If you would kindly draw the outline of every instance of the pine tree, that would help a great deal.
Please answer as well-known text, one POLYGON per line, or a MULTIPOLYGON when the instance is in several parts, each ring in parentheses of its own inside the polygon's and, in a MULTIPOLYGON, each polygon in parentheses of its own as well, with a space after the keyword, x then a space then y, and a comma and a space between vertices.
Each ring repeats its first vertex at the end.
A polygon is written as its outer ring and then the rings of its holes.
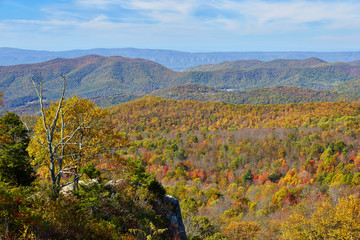
POLYGON ((0 117, 0 179, 5 182, 9 182, 10 184, 15 185, 29 186, 35 180, 35 176, 34 171, 30 163, 30 158, 26 149, 29 143, 29 139, 28 132, 24 127, 21 121, 19 116, 13 113, 9 112, 4 115, 0 117))

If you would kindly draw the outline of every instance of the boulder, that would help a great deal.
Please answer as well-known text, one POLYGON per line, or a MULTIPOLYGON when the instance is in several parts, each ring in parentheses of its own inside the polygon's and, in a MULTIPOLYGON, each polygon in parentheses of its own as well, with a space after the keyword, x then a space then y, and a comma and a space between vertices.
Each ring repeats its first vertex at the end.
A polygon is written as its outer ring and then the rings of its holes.
POLYGON ((164 202, 169 204, 170 206, 170 211, 167 212, 166 215, 167 220, 169 223, 168 231, 172 238, 172 239, 183 240, 187 240, 186 232, 185 231, 185 227, 183 223, 182 218, 180 206, 178 199, 175 198, 170 195, 165 195, 164 198, 164 202))

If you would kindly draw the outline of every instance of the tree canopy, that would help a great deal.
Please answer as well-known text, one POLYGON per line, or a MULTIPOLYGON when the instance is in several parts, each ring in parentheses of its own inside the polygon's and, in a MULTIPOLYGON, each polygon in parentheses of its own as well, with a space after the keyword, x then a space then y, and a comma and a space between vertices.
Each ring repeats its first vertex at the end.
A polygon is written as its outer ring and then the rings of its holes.
POLYGON ((6 182, 8 182, 14 185, 30 185, 35 179, 35 175, 32 167, 30 163, 30 158, 26 149, 29 143, 29 139, 28 132, 21 121, 19 116, 13 113, 9 112, 4 115, 0 117, 0 179, 6 182))
POLYGON ((51 178, 52 183, 52 187, 58 191, 63 187, 77 181, 82 175, 81 168, 87 164, 94 161, 102 154, 111 153, 111 148, 117 144, 121 146, 120 136, 114 133, 113 128, 107 117, 107 111, 98 107, 93 103, 88 100, 79 98, 75 97, 64 100, 62 103, 56 102, 51 103, 48 109, 44 110, 44 116, 38 120, 34 130, 34 136, 31 141, 28 149, 29 153, 33 158, 33 164, 38 165, 40 174, 47 178, 51 178), (61 181, 63 177, 65 181, 61 181), (53 128, 50 127, 53 123, 53 128))

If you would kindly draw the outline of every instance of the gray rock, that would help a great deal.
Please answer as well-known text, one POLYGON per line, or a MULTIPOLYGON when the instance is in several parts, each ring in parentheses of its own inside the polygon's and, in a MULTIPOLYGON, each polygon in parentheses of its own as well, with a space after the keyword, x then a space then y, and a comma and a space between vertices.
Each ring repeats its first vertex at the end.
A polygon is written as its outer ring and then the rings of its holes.
POLYGON ((165 195, 164 197, 164 201, 165 203, 169 203, 171 205, 171 209, 168 213, 167 211, 166 217, 169 222, 169 226, 168 229, 171 235, 172 235, 172 239, 187 240, 187 238, 184 224, 183 224, 180 206, 178 199, 175 198, 169 195, 165 195))

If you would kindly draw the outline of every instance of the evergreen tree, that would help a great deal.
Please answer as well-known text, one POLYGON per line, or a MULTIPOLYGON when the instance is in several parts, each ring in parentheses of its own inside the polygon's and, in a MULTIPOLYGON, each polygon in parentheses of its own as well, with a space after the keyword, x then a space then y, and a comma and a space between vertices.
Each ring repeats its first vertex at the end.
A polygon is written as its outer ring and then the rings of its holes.
POLYGON ((29 186, 35 180, 35 176, 34 171, 30 163, 30 158, 26 149, 29 143, 29 139, 28 132, 24 127, 21 121, 19 116, 13 113, 9 112, 4 115, 0 117, 0 179, 5 182, 15 185, 29 186))
POLYGON ((248 183, 247 182, 251 183, 253 180, 254 175, 252 173, 251 169, 248 169, 244 175, 243 174, 243 179, 244 183, 248 183))

